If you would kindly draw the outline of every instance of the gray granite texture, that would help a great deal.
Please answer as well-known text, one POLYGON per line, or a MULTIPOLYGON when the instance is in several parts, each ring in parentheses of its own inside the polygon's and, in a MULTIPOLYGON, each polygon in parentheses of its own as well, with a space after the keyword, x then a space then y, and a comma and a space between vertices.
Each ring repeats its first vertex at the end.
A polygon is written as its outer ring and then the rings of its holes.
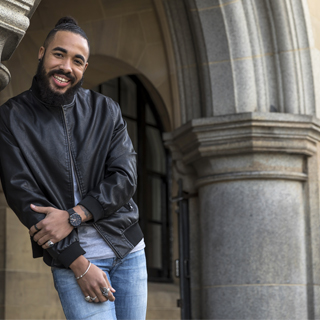
POLYGON ((225 116, 198 119, 190 121, 170 134, 165 135, 166 144, 174 151, 173 160, 194 168, 195 187, 198 192, 198 208, 191 208, 192 225, 190 237, 192 257, 200 259, 191 270, 193 304, 196 304, 196 319, 320 319, 320 314, 318 305, 320 276, 320 231, 319 204, 320 120, 311 116, 274 113, 244 113, 225 116), (193 242, 201 249, 198 254, 193 242))
POLYGON ((273 285, 269 286, 238 286, 206 288, 204 290, 202 307, 204 311, 201 319, 238 320, 242 319, 251 320, 301 320, 314 319, 309 317, 307 290, 307 286, 282 286, 273 285))
POLYGON ((202 239, 201 245, 202 255, 206 261, 202 268, 203 286, 246 285, 271 284, 297 284, 306 285, 306 260, 305 217, 303 193, 303 186, 302 182, 279 180, 244 180, 221 182, 205 186, 200 189, 200 219, 202 239))
POLYGON ((320 68, 320 62, 314 52, 312 31, 310 27, 310 18, 300 1, 263 1, 173 0, 162 0, 166 5, 168 17, 171 24, 174 41, 179 44, 175 49, 177 64, 184 67, 192 65, 194 68, 192 73, 179 73, 181 107, 181 122, 185 123, 195 117, 207 117, 245 112, 278 112, 319 115, 317 108, 320 94, 320 79, 317 75, 320 68), (187 81, 188 76, 192 76, 192 83, 187 81), (196 99, 190 99, 190 92, 196 99), (199 104, 193 102, 201 100, 199 104))
MULTIPOLYGON (((29 26, 29 20, 37 7, 41 0, 26 0, 22 1, 16 0, 0 0, 0 55, 1 61, 9 60, 13 53, 19 44, 29 26)), ((10 80, 10 74, 9 70, 0 63, 0 91, 6 87, 10 80)))

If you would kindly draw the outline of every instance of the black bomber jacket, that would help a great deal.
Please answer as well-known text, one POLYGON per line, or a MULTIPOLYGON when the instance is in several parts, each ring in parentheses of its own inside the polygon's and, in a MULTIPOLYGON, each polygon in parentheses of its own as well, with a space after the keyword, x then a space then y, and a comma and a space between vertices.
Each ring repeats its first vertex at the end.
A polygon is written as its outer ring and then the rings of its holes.
MULTIPOLYGON (((136 188, 137 179, 136 170, 136 155, 127 132, 126 124, 122 118, 119 105, 109 98, 90 90, 80 89, 70 104, 62 106, 51 106, 40 100, 36 80, 34 78, 31 89, 9 100, 0 107, 0 171, 3 190, 9 205, 27 229, 46 217, 31 210, 30 205, 49 206, 64 210, 74 207, 74 196, 72 170, 72 164, 75 169, 75 174, 82 198, 80 203, 92 213, 94 219, 86 224, 92 224, 119 258, 126 256, 143 237, 138 221, 139 216, 138 209, 132 198, 136 188)), ((85 253, 79 243, 77 229, 74 229, 68 236, 49 249, 45 250, 31 239, 34 258, 43 256, 43 260, 47 265, 67 268, 76 258, 85 253)))

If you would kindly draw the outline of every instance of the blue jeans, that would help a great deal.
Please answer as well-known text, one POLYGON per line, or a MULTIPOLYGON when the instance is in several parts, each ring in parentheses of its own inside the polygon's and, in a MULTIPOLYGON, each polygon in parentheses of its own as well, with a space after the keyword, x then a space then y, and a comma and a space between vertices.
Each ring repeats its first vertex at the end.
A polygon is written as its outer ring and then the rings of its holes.
POLYGON ((116 291, 114 295, 116 299, 114 302, 107 301, 102 303, 89 303, 85 301, 84 296, 74 276, 73 272, 69 269, 52 268, 55 287, 58 292, 65 315, 67 319, 116 320, 142 320, 146 318, 147 296, 147 275, 144 249, 130 254, 123 259, 114 258, 97 260, 91 260, 91 262, 103 270, 107 275, 111 285, 116 291))

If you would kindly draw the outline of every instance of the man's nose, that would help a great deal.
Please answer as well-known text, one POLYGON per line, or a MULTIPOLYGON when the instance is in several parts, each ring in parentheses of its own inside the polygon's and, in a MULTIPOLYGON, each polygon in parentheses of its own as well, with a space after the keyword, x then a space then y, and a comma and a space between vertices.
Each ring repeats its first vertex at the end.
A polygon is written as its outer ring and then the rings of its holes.
POLYGON ((72 68, 71 61, 70 59, 64 59, 60 66, 60 69, 64 71, 66 73, 72 72, 72 68))

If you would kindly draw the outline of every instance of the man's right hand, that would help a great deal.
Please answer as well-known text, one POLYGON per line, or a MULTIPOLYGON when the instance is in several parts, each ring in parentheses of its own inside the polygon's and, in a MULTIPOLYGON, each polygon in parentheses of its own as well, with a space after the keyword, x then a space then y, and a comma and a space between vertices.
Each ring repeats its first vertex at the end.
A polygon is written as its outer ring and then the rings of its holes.
MULTIPOLYGON (((115 289, 111 287, 109 281, 105 272, 104 272, 94 264, 91 264, 91 266, 86 274, 81 278, 77 281, 84 295, 84 298, 88 296, 92 298, 98 297, 92 301, 97 302, 113 301, 116 299, 113 295, 115 289), (101 289, 103 288, 109 288, 110 290, 107 297, 103 296, 101 289)), ((74 273, 75 277, 82 275, 87 269, 89 265, 89 261, 83 256, 79 256, 70 266, 70 268, 74 273)))
POLYGON ((32 204, 30 206, 32 210, 36 212, 45 214, 47 216, 45 218, 29 229, 29 233, 33 240, 45 249, 48 249, 49 245, 47 243, 50 239, 54 244, 60 241, 66 237, 72 232, 73 228, 69 222, 69 214, 66 210, 61 210, 51 207, 46 207, 36 206, 32 204), (39 230, 38 232, 37 227, 39 230))

